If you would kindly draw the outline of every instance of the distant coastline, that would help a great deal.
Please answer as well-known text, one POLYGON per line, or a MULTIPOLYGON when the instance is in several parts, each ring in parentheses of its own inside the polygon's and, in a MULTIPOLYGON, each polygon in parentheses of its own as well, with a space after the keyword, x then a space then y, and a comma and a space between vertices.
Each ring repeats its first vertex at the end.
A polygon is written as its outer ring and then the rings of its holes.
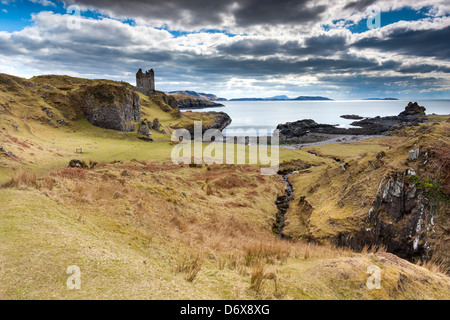
POLYGON ((334 99, 326 98, 328 97, 316 96, 301 96, 294 98, 289 98, 285 96, 275 96, 277 97, 261 98, 238 98, 227 100, 230 101, 331 101, 334 99))
POLYGON ((389 100, 400 100, 396 98, 386 97, 388 98, 367 98, 362 100, 373 100, 377 101, 382 100, 380 101, 389 100))

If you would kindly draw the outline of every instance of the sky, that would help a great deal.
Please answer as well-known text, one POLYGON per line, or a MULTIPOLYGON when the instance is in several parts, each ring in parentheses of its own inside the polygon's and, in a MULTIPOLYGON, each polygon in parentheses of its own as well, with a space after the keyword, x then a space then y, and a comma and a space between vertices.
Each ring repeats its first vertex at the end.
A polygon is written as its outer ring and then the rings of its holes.
POLYGON ((81 77, 125 81, 135 84, 135 74, 139 68, 146 70, 153 68, 155 72, 156 89, 161 91, 190 90, 215 94, 227 98, 313 95, 341 99, 358 99, 380 97, 393 97, 401 99, 450 99, 450 0, 399 0, 391 1, 361 0, 314 1, 308 0, 189 0, 65 0, 0 0, 0 72, 27 78, 44 74, 57 74, 81 77))

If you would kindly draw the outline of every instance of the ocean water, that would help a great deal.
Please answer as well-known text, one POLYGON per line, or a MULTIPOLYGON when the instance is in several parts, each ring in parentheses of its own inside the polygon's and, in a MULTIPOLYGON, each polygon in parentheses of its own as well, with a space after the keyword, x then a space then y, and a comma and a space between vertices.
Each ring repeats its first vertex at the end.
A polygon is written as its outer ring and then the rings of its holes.
MULTIPOLYGON (((350 114, 355 114, 364 117, 387 116, 397 115, 404 110, 409 101, 403 100, 394 100, 378 101, 362 100, 340 101, 228 101, 221 102, 225 107, 201 109, 196 111, 206 112, 207 111, 222 111, 227 113, 232 118, 232 122, 223 133, 226 135, 228 130, 244 130, 255 129, 260 136, 260 129, 264 129, 268 130, 269 134, 275 129, 278 124, 305 119, 312 119, 318 123, 333 124, 343 127, 348 128, 354 120, 349 120, 340 118, 341 115, 350 114)), ((425 106, 427 114, 450 114, 450 100, 417 100, 420 106, 425 106)))

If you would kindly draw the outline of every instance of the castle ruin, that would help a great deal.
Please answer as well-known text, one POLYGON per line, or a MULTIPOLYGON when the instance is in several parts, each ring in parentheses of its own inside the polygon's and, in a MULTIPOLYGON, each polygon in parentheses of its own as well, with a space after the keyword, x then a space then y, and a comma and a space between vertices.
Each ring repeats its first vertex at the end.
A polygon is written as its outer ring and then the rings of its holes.
POLYGON ((136 75, 136 90, 146 95, 148 95, 152 93, 155 89, 154 73, 153 69, 149 70, 144 73, 141 68, 139 69, 136 75))

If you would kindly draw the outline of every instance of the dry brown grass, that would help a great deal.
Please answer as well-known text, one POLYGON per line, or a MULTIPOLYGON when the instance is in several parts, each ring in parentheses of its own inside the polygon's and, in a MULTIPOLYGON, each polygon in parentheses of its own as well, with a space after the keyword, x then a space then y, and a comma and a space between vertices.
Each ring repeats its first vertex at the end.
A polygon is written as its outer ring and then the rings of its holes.
POLYGON ((85 180, 87 176, 86 170, 85 169, 77 168, 65 168, 54 172, 55 175, 68 179, 85 180))
POLYGON ((419 266, 423 267, 435 273, 437 273, 445 275, 445 274, 448 275, 450 274, 450 268, 445 266, 444 262, 437 262, 432 260, 428 261, 422 261, 418 260, 416 264, 419 266))
POLYGON ((175 274, 182 273, 186 274, 185 275, 185 280, 192 283, 200 271, 202 267, 204 260, 204 258, 199 254, 195 254, 197 255, 191 255, 183 257, 183 259, 176 264, 174 270, 175 274))
POLYGON ((251 266, 258 265, 262 262, 268 264, 273 264, 277 262, 284 263, 290 255, 291 249, 289 245, 284 241, 274 241, 270 243, 254 243, 250 245, 244 247, 244 256, 245 266, 251 266))
POLYGON ((11 180, 1 185, 2 188, 14 188, 12 187, 19 188, 39 188, 38 180, 35 173, 34 173, 27 171, 20 171, 15 177, 11 178, 11 180))
MULTIPOLYGON (((200 284, 215 269, 219 277, 246 279, 240 289, 242 294, 260 298, 283 298, 289 286, 280 270, 294 264, 297 268, 299 261, 307 265, 326 260, 357 255, 346 248, 336 248, 330 245, 278 239, 271 231, 271 220, 277 211, 273 201, 283 188, 277 177, 265 177, 265 183, 259 183, 255 171, 229 167, 211 166, 207 168, 190 168, 186 166, 175 166, 176 170, 169 165, 131 162, 126 163, 102 163, 89 170, 67 168, 55 171, 41 178, 22 173, 5 187, 16 188, 24 186, 38 190, 44 189, 49 198, 71 210, 74 219, 82 225, 95 225, 104 233, 109 232, 129 244, 130 248, 139 248, 145 252, 154 245, 161 254, 160 259, 173 261, 171 275, 179 275, 188 283, 200 284), (222 178, 239 175, 241 181, 257 185, 250 200, 247 188, 235 187, 233 195, 219 188, 205 198, 205 186, 222 178), (124 169, 130 173, 123 177, 123 182, 118 179, 124 169), (102 179, 105 175, 111 178, 102 179), (216 175, 219 170, 222 175, 216 175)), ((366 252, 376 252, 367 247, 366 252)))

